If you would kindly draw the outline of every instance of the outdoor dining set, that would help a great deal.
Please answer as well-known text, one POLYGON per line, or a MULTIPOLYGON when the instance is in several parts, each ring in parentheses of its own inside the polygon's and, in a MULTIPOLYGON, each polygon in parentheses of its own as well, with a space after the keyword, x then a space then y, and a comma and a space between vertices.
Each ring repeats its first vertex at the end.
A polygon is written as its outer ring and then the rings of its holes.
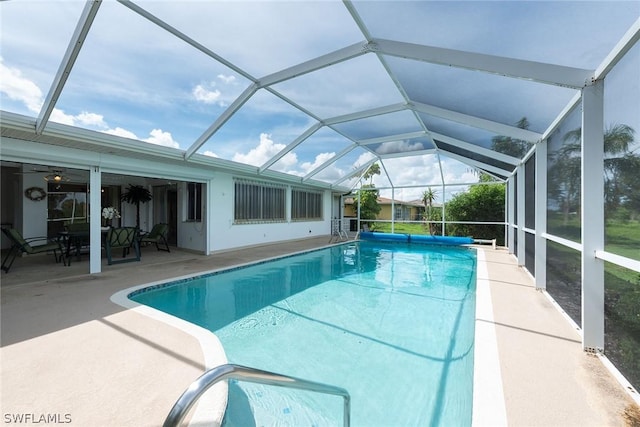
MULTIPOLYGON (((70 266, 73 255, 79 261, 82 254, 90 249, 90 232, 89 223, 75 223, 66 225, 64 231, 59 232, 55 238, 41 237, 24 238, 17 229, 3 226, 2 231, 12 244, 3 259, 1 269, 8 273, 17 256, 53 253, 56 263, 62 262, 64 266, 70 266)), ((168 223, 158 223, 148 232, 141 231, 138 227, 102 227, 102 246, 105 251, 108 265, 141 260, 141 246, 154 244, 157 250, 171 252, 167 241, 168 223), (115 254, 121 250, 123 256, 118 258, 115 254)))

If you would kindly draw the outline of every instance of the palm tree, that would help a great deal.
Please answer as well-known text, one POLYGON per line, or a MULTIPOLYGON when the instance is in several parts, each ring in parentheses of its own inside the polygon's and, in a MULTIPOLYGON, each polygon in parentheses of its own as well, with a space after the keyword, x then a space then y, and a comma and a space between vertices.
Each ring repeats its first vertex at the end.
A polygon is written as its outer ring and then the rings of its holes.
POLYGON ((369 179, 369 185, 373 186, 373 176, 376 175, 380 175, 381 171, 380 169, 380 165, 376 162, 371 165, 363 175, 362 178, 366 180, 369 179))
MULTIPOLYGON (((514 157, 521 158, 526 154, 531 146, 531 144, 523 140, 516 139, 506 136, 501 135, 492 138, 492 149, 498 152, 509 155, 514 157)), ((523 117, 516 123, 516 127, 527 130, 530 125, 527 118, 523 117)))
POLYGON ((152 198, 151 192, 143 186, 139 185, 135 185, 129 184, 128 188, 125 191, 121 196, 121 200, 131 204, 136 204, 136 226, 140 229, 140 204, 149 202, 152 198))
MULTIPOLYGON (((619 205, 624 193, 620 187, 620 183, 627 181, 628 174, 636 174, 633 160, 636 156, 628 150, 634 140, 635 130, 626 124, 616 124, 606 128, 604 132, 604 144, 605 198, 607 210, 615 209, 619 205)), ((552 186, 550 190, 558 195, 562 203, 565 226, 568 220, 569 206, 579 205, 580 178, 581 128, 577 128, 566 133, 563 138, 564 144, 560 150, 555 154, 554 165, 550 168, 552 186)))
MULTIPOLYGON (((421 201, 422 201, 425 207, 426 214, 424 219, 428 222, 431 218, 431 211, 433 203, 436 198, 437 192, 430 187, 423 192, 421 201)), ((432 225, 429 221, 429 226, 430 234, 432 234, 432 225)))

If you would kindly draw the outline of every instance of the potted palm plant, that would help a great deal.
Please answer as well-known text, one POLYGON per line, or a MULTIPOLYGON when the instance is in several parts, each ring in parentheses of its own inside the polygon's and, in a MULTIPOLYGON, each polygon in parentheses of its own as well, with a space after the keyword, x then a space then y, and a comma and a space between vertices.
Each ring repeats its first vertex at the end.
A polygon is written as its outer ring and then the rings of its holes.
POLYGON ((136 226, 139 230, 140 226, 140 204, 149 202, 152 198, 151 192, 146 188, 140 185, 134 185, 130 184, 121 196, 121 200, 128 203, 136 205, 136 226))

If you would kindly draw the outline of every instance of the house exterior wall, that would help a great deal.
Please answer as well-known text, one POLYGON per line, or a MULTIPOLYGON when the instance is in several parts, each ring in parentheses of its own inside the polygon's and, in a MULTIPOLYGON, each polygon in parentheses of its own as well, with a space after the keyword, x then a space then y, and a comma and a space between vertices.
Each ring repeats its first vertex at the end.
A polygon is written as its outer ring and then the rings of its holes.
MULTIPOLYGON (((17 200, 12 203, 21 202, 21 209, 17 209, 21 216, 21 221, 15 225, 17 229, 21 224, 23 228, 22 234, 25 239, 36 237, 40 237, 47 236, 47 215, 48 209, 47 204, 47 200, 33 201, 29 199, 25 196, 25 189, 32 187, 37 187, 42 188, 47 191, 46 183, 40 174, 26 173, 22 175, 20 190, 17 200)), ((41 244, 44 242, 36 242, 36 244, 41 244)))
MULTIPOLYGON (((211 233, 209 233, 209 246, 212 252, 221 251, 246 246, 252 246, 288 240, 293 240, 330 234, 331 224, 332 195, 330 191, 325 191, 323 199, 323 219, 319 221, 288 221, 280 223, 234 224, 234 175, 226 173, 216 173, 211 182, 212 188, 210 194, 212 199, 211 204, 212 208, 210 214, 211 233)), ((290 196, 286 204, 290 204, 290 196)), ((287 216, 291 210, 287 208, 287 216)))
MULTIPOLYGON (((58 147, 9 138, 3 138, 3 160, 21 163, 48 165, 87 170, 97 166, 105 173, 134 176, 144 182, 145 177, 178 181, 177 196, 177 205, 178 222, 177 227, 178 247, 206 253, 322 235, 329 235, 331 231, 332 207, 332 192, 328 189, 323 191, 323 219, 318 221, 289 221, 278 223, 234 224, 234 174, 225 172, 213 172, 209 166, 200 168, 196 165, 168 165, 160 161, 136 159, 63 147, 58 147), (202 222, 186 222, 186 182, 199 182, 204 184, 202 204, 211 208, 204 208, 202 222)), ((24 198, 24 189, 33 186, 45 187, 40 174, 27 175, 20 181, 17 199, 9 199, 10 194, 3 191, 1 202, 11 204, 11 212, 16 212, 19 216, 11 219, 13 224, 27 237, 47 235, 47 201, 34 202, 24 198)), ((153 226, 154 206, 152 202, 140 205, 141 228, 149 230, 153 226)), ((121 225, 135 225, 135 205, 121 203, 121 225)), ((259 182, 261 177, 250 177, 259 182)))
POLYGON ((376 215, 376 219, 381 220, 389 220, 389 222, 392 218, 392 212, 391 205, 381 205, 381 209, 377 216, 376 215))
POLYGON ((347 217, 357 217, 357 211, 354 206, 353 204, 344 203, 344 216, 347 217))
MULTIPOLYGON (((420 208, 412 205, 403 205, 399 203, 394 204, 394 209, 397 209, 400 205, 402 208, 402 218, 395 218, 395 220, 400 220, 404 219, 409 220, 420 220, 420 208)), ((391 204, 383 203, 385 204, 380 204, 381 210, 376 217, 376 220, 391 221, 392 217, 392 208, 391 204)), ((352 204, 345 203, 344 208, 344 217, 357 217, 357 211, 352 204)))

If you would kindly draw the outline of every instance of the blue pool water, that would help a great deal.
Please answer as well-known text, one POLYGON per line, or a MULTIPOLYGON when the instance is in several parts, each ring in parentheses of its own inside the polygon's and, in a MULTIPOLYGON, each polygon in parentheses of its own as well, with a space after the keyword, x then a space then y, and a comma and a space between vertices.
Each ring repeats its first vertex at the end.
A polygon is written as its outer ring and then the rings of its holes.
MULTIPOLYGON (((218 336, 230 362, 343 387, 351 393, 352 407, 351 417, 353 426, 458 426, 471 425, 476 267, 475 251, 467 248, 367 241, 359 241, 233 270, 181 281, 158 289, 135 292, 130 298, 211 330, 218 336)), ((241 382, 231 382, 225 426, 277 425, 308 426, 342 425, 342 401, 340 397, 241 382)))

